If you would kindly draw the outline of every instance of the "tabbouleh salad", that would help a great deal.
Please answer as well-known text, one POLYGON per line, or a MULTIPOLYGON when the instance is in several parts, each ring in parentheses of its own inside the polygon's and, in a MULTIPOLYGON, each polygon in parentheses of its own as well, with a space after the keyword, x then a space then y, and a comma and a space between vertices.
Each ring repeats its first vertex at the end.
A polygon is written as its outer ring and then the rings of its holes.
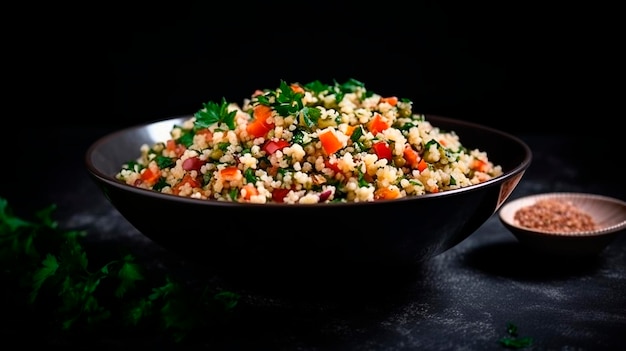
POLYGON ((306 84, 281 82, 277 89, 257 90, 240 105, 225 101, 203 103, 202 108, 179 125, 172 125, 169 139, 142 146, 138 158, 121 166, 115 178, 129 185, 174 195, 208 200, 237 202, 305 204, 339 202, 360 202, 388 200, 439 192, 474 185, 502 175, 502 167, 492 164, 485 151, 465 149, 455 131, 444 131, 433 125, 421 114, 412 113, 412 101, 394 96, 383 96, 367 90, 362 82, 350 79, 344 83, 325 84, 317 80, 306 84))

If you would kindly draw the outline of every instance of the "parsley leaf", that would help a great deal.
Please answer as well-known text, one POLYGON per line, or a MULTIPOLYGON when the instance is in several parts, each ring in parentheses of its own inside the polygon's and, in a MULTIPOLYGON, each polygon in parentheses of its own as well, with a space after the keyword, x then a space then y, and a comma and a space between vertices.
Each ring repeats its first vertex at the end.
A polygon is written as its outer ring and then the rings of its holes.
POLYGON ((176 138, 176 143, 182 144, 183 145, 188 148, 192 145, 193 145, 193 139, 195 134, 192 132, 183 132, 183 133, 177 140, 176 138))
POLYGON ((316 125, 318 120, 321 115, 321 111, 317 108, 313 107, 304 107, 300 112, 300 117, 301 119, 307 127, 311 128, 316 125))
POLYGON ((305 88, 310 90, 314 92, 315 94, 319 94, 329 90, 330 88, 327 84, 323 84, 320 80, 315 80, 304 85, 305 88))
POLYGON ((56 257, 50 254, 47 254, 45 259, 42 262, 42 267, 35 271, 33 278, 33 287, 30 295, 30 299, 31 303, 34 302, 41 287, 44 281, 55 274, 59 266, 59 264, 56 257))
POLYGON ((142 268, 138 264, 134 263, 134 257, 131 255, 126 255, 123 259, 121 266, 118 271, 117 276, 120 280, 120 284, 115 291, 115 297, 123 297, 128 291, 133 289, 137 281, 145 279, 142 273, 141 274, 142 268))
POLYGON ((161 155, 157 155, 154 159, 160 169, 169 168, 175 166, 176 162, 175 163, 176 158, 172 158, 161 155))
POLYGON ((244 173, 244 177, 245 177, 247 183, 255 184, 258 179, 256 177, 254 169, 250 168, 247 168, 244 173))
POLYGON ((21 228, 25 228, 33 226, 33 224, 22 219, 17 217, 13 216, 12 211, 8 205, 7 201, 4 199, 0 199, 0 229, 6 226, 6 231, 2 229, 2 233, 8 234, 8 233, 17 231, 21 228))
POLYGON ((302 100, 304 94, 293 91, 289 85, 283 80, 281 80, 279 90, 275 95, 275 103, 271 106, 276 110, 279 115, 284 116, 296 115, 304 106, 302 100))
POLYGON ((43 315, 34 315, 38 322, 46 324, 46 328, 60 336, 60 332, 113 331, 116 326, 125 332, 129 326, 159 328, 156 332, 167 332, 174 342, 179 343, 194 335, 206 337, 207 325, 219 321, 218 317, 224 317, 238 304, 239 294, 227 291, 214 292, 206 285, 200 294, 168 276, 164 278, 165 283, 159 282, 159 277, 145 274, 145 268, 135 261, 134 256, 127 254, 112 260, 98 268, 99 264, 88 261, 88 253, 81 240, 85 235, 83 231, 61 230, 52 215, 57 206, 52 205, 36 213, 35 220, 29 221, 15 216, 5 199, 0 198, 0 263, 3 268, 3 283, 10 284, 18 291, 12 304, 42 310, 43 315))
POLYGON ((198 128, 207 128, 215 124, 220 123, 226 124, 230 130, 235 130, 235 123, 234 119, 236 114, 235 110, 229 112, 228 109, 229 104, 223 96, 221 104, 211 101, 203 104, 203 108, 198 111, 193 115, 196 117, 195 126, 198 128))
POLYGON ((507 322, 506 329, 508 336, 503 337, 499 339, 499 343, 503 346, 508 348, 517 349, 525 348, 531 346, 534 342, 533 338, 529 337, 518 337, 518 327, 514 324, 510 322, 507 322))

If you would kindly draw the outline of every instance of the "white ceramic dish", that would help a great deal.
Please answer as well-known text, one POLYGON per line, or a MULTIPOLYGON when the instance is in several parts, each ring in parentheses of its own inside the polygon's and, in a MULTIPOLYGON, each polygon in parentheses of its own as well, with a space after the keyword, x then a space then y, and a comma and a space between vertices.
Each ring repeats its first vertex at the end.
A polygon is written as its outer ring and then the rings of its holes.
POLYGON ((626 202, 618 199, 602 195, 583 193, 556 192, 531 195, 511 200, 501 207, 498 214, 502 224, 513 233, 520 243, 537 252, 543 253, 575 256, 592 255, 598 254, 615 239, 615 237, 626 230, 626 202), (551 230, 532 229, 521 225, 515 218, 515 213, 522 208, 533 205, 543 199, 551 199, 569 202, 579 210, 591 216, 596 225, 596 229, 583 231, 551 230))

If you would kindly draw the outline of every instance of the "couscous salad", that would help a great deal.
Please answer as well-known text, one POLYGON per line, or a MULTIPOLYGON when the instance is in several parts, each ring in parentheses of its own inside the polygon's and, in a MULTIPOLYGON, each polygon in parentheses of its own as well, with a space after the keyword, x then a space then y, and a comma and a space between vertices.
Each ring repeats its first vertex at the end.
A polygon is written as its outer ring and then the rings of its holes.
POLYGON ((130 185, 173 195, 216 201, 305 204, 319 203, 380 201, 440 192, 478 184, 503 174, 501 167, 492 163, 484 150, 465 149, 455 131, 444 131, 433 125, 423 115, 412 112, 412 101, 394 96, 383 96, 367 90, 361 81, 351 79, 343 83, 325 84, 319 81, 303 84, 281 81, 276 89, 257 90, 240 104, 226 101, 204 103, 200 109, 181 124, 172 126, 169 139, 141 147, 138 158, 121 166, 115 178, 130 185))

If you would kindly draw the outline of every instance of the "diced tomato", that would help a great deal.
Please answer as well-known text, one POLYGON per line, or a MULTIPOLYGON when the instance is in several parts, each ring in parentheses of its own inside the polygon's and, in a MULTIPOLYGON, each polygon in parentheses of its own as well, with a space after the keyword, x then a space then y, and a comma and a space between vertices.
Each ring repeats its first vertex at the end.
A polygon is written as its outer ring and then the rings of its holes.
POLYGON ((379 159, 386 159, 389 161, 393 160, 392 159, 392 152, 389 146, 386 142, 378 142, 371 145, 379 159))
POLYGON ((403 153, 403 155, 405 159, 410 167, 415 169, 418 168, 419 160, 420 162, 421 158, 418 152, 412 148, 409 144, 406 144, 403 153))
POLYGON ((291 90, 296 93, 300 93, 304 94, 305 92, 303 88, 299 85, 294 83, 290 85, 291 90))
POLYGON ((279 140, 270 140, 266 142, 263 146, 263 150, 269 155, 273 154, 277 151, 282 149, 288 146, 290 146, 290 143, 285 140, 281 139, 277 139, 279 140))
POLYGON ((152 185, 156 183, 160 177, 160 172, 154 172, 149 168, 145 168, 142 172, 140 177, 142 181, 152 185))
POLYGON ((181 156, 187 148, 182 144, 176 143, 177 142, 173 139, 169 139, 166 143, 166 150, 171 152, 172 151, 174 152, 177 158, 181 156))
POLYGON ((383 120, 382 115, 378 114, 377 112, 369 123, 368 128, 368 129, 374 136, 383 131, 389 128, 389 125, 383 120))
POLYGON ((287 195, 291 189, 288 189, 279 188, 272 190, 272 197, 273 201, 280 202, 284 202, 284 199, 287 195))
POLYGON ((472 164, 471 167, 471 168, 480 172, 487 172, 488 170, 488 164, 484 161, 479 159, 475 159, 472 164))
POLYGON ((220 173, 221 176, 224 180, 229 181, 235 180, 240 171, 236 166, 230 166, 221 170, 220 173))
POLYGON ((248 133, 249 134, 256 138, 265 136, 269 131, 270 129, 262 122, 258 120, 254 120, 248 124, 246 129, 248 133))
POLYGON ((384 97, 380 99, 380 102, 383 103, 385 102, 391 105, 392 106, 396 106, 398 102, 398 98, 394 96, 390 96, 392 97, 384 97))
POLYGON ((272 110, 270 106, 259 104, 260 105, 256 105, 253 109, 253 114, 255 119, 265 122, 271 115, 272 110))
POLYGON ((194 133, 197 135, 204 135, 207 142, 211 142, 213 139, 213 132, 207 128, 203 128, 198 130, 194 133))
POLYGON ((324 150, 329 156, 342 148, 343 146, 342 144, 336 136, 330 129, 318 135, 324 150))
POLYGON ((166 143, 166 149, 169 151, 174 151, 176 149, 176 145, 177 145, 175 140, 173 139, 168 139, 166 143))
POLYGON ((356 126, 350 125, 348 125, 346 129, 345 135, 346 134, 347 136, 351 136, 356 128, 356 126))
POLYGON ((268 105, 259 105, 255 106, 253 110, 254 120, 250 122, 247 126, 247 132, 251 135, 255 137, 262 137, 266 135, 270 130, 274 128, 274 124, 267 121, 271 116, 272 109, 268 105))
POLYGON ((418 163, 417 168, 420 172, 424 171, 427 167, 428 169, 428 165, 424 159, 422 158, 418 163))
POLYGON ((186 173, 180 182, 174 186, 172 190, 174 194, 178 195, 179 194, 182 187, 186 184, 193 188, 197 188, 200 187, 201 183, 195 178, 190 175, 192 174, 186 173))
POLYGON ((253 184, 249 183, 245 185, 244 185, 240 192, 241 195, 241 199, 246 200, 250 200, 252 196, 255 196, 259 194, 258 190, 253 184))
POLYGON ((378 188, 374 193, 374 198, 377 200, 386 200, 398 198, 400 195, 400 191, 396 188, 391 189, 389 188, 378 188))
POLYGON ((333 163, 331 163, 327 158, 324 162, 326 167, 333 170, 333 171, 337 172, 341 172, 340 168, 339 167, 337 162, 333 163))

